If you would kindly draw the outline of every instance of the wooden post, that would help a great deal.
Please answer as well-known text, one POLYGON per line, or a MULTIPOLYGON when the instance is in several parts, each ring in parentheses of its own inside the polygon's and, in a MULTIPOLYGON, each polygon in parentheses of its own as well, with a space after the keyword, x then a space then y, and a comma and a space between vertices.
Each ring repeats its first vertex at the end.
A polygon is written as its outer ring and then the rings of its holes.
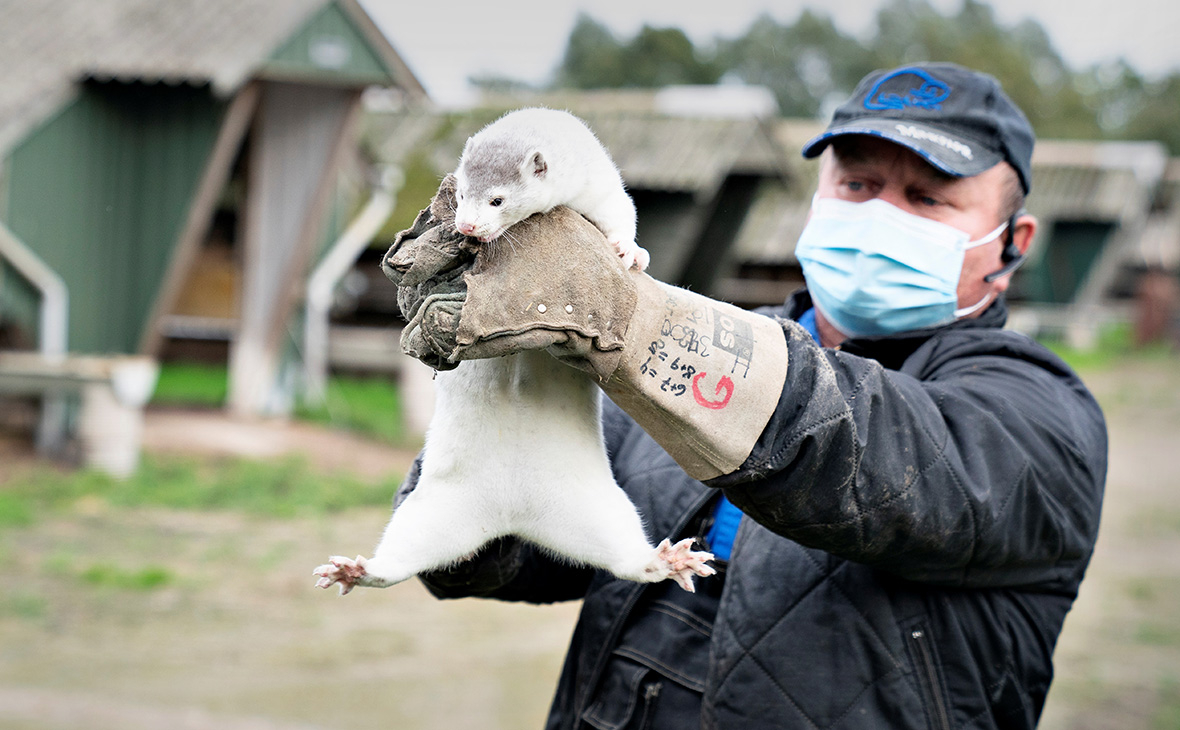
POLYGON ((279 369, 282 343, 288 320, 303 289, 314 246, 319 238, 326 201, 334 183, 337 160, 355 124, 359 106, 359 93, 355 90, 268 82, 263 86, 261 103, 255 122, 249 160, 241 305, 239 327, 230 353, 229 408, 238 415, 285 414, 290 408, 291 389, 281 385, 279 369))

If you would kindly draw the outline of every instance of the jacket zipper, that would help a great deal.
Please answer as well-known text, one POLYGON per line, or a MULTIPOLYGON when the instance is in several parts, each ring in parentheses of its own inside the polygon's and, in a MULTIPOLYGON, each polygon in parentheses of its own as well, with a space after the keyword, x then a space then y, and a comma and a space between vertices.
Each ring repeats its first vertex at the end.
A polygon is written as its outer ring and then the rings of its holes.
POLYGON ((645 687, 643 698, 643 709, 640 722, 637 727, 641 730, 650 730, 651 723, 654 721, 654 705, 662 689, 663 682, 650 682, 645 687))
POLYGON ((922 670, 929 690, 938 728, 944 730, 952 730, 947 709, 944 702, 932 653, 929 644, 929 639, 922 628, 914 628, 911 633, 911 639, 916 647, 922 670))

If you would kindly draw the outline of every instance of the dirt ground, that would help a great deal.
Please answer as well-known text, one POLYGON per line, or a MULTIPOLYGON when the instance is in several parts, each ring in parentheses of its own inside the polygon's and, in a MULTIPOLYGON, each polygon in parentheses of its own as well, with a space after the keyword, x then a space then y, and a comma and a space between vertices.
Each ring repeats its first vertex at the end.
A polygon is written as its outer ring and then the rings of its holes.
POLYGON ((1099 538, 1093 560, 1055 652, 1056 678, 1041 723, 1042 730, 1180 730, 1180 359, 1086 376, 1087 382, 1105 407, 1110 435, 1110 466, 1099 538))
MULTIPOLYGON (((330 554, 370 551, 387 517, 386 509, 364 509, 326 518, 289 520, 149 509, 113 509, 99 501, 82 499, 68 512, 43 518, 28 527, 0 529, 0 728, 18 730, 178 728, 196 730, 523 728, 541 727, 578 605, 528 606, 482 601, 436 602, 415 581, 382 591, 360 590, 346 597, 312 588, 311 570, 330 554), (89 571, 113 566, 133 571, 162 565, 171 579, 160 588, 139 589, 81 579, 89 571)), ((1180 501, 1180 366, 1158 361, 1087 377, 1106 407, 1111 433, 1111 468, 1102 533, 1090 572, 1057 650, 1058 675, 1041 726, 1049 730, 1180 729, 1180 501)), ((218 414, 159 411, 150 413, 146 448, 271 457, 297 450, 319 469, 349 469, 368 476, 404 470, 410 454, 305 425, 229 421, 218 414)), ((0 478, 29 456, 0 442, 0 478)))

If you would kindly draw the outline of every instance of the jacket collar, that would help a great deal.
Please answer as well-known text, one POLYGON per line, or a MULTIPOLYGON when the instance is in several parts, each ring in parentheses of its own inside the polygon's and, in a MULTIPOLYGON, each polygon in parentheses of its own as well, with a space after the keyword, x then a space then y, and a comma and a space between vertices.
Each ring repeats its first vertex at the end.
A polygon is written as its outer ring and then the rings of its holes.
MULTIPOLYGON (((851 354, 876 360, 889 369, 897 369, 923 344, 937 334, 954 330, 989 329, 1001 329, 1007 321, 1008 311, 1005 298, 1001 295, 978 317, 958 320, 946 325, 883 336, 851 338, 842 342, 838 349, 851 354)), ((804 289, 799 289, 787 299, 783 307, 783 315, 791 319, 796 319, 813 306, 809 293, 804 289)))

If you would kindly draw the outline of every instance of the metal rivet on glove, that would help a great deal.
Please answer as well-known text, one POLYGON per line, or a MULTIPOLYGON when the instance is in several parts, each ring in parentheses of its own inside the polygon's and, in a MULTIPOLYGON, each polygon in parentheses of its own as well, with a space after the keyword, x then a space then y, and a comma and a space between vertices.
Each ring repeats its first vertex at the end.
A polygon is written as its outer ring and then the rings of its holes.
POLYGON ((537 308, 538 312, 542 313, 546 313, 547 308, 545 304, 538 304, 537 308))
POLYGON ((568 304, 565 307, 565 311, 568 313, 573 313, 574 309, 572 305, 568 304))

